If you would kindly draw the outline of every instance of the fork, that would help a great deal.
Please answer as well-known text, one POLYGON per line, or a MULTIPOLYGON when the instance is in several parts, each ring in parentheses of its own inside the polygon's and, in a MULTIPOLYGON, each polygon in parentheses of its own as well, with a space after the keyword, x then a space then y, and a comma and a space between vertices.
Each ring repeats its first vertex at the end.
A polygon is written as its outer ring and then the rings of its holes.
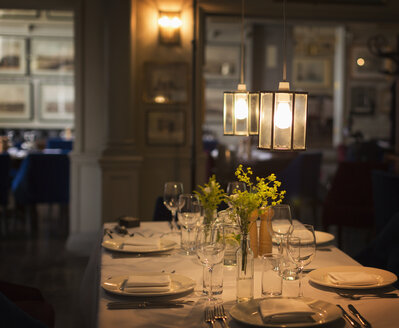
POLYGON ((210 323, 212 326, 212 328, 216 327, 215 326, 215 317, 213 311, 209 307, 205 309, 205 322, 210 323))
POLYGON ((225 312, 224 306, 222 305, 215 305, 214 308, 214 318, 217 320, 222 320, 224 324, 225 327, 228 327, 227 322, 226 323, 227 316, 225 312))
POLYGON ((389 293, 373 294, 356 295, 339 291, 336 291, 337 294, 342 297, 347 298, 354 300, 359 300, 363 298, 397 298, 399 297, 397 294, 393 293, 389 293))

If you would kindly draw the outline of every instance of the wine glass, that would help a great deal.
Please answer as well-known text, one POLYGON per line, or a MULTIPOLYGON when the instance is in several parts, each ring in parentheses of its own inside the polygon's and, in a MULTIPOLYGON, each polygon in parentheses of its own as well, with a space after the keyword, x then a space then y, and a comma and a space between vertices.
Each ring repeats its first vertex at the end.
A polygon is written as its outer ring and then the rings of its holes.
POLYGON ((240 181, 234 181, 232 182, 228 182, 227 188, 226 191, 227 195, 229 195, 229 196, 233 194, 235 190, 241 191, 241 192, 246 190, 246 185, 244 182, 240 181))
POLYGON ((313 259, 315 254, 316 248, 316 240, 313 226, 311 225, 304 224, 293 230, 289 235, 287 239, 287 252, 291 260, 297 267, 299 274, 299 282, 298 297, 303 297, 302 284, 302 272, 304 267, 310 263, 313 259))
POLYGON ((193 194, 182 194, 179 196, 178 209, 178 220, 182 228, 181 231, 181 247, 186 254, 189 255, 193 253, 195 249, 195 234, 192 233, 196 231, 197 223, 201 217, 201 208, 199 199, 197 195, 193 194))
MULTIPOLYGON (((199 261, 205 266, 209 273, 208 277, 210 281, 204 281, 203 284, 207 289, 208 302, 216 301, 217 299, 213 293, 213 281, 212 274, 214 270, 215 265, 222 264, 224 258, 225 246, 225 242, 223 230, 223 226, 220 225, 216 226, 212 226, 202 225, 198 230, 196 241, 196 251, 199 261)), ((205 274, 203 278, 205 280, 205 274)))
POLYGON ((180 182, 166 182, 164 186, 164 197, 163 195, 164 204, 171 212, 172 215, 171 228, 172 231, 177 231, 178 229, 176 221, 176 214, 178 207, 179 196, 183 193, 183 184, 180 182))
POLYGON ((279 250, 282 255, 283 251, 283 247, 285 239, 292 229, 292 222, 290 206, 286 204, 278 204, 272 207, 272 214, 271 220, 271 232, 276 236, 279 247, 279 250))

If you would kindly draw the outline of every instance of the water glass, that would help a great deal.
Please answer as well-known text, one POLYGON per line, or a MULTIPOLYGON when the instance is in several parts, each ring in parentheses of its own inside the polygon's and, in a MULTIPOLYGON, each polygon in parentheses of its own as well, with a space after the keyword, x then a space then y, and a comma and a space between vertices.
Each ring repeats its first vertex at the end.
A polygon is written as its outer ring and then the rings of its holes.
POLYGON ((282 255, 274 253, 267 253, 262 256, 262 297, 273 297, 282 295, 282 282, 283 280, 280 274, 280 266, 282 255))
POLYGON ((178 211, 178 219, 181 226, 181 248, 185 254, 190 255, 195 254, 195 246, 197 227, 198 229, 197 223, 201 216, 201 209, 199 200, 197 195, 191 194, 183 194, 179 196, 178 211))
POLYGON ((223 225, 224 229, 225 245, 224 265, 229 266, 235 266, 237 262, 236 254, 239 247, 240 247, 240 243, 239 239, 241 230, 240 231, 240 227, 236 224, 231 223, 233 224, 225 224, 223 225))
POLYGON ((180 182, 166 182, 164 186, 164 190, 163 201, 165 206, 171 211, 172 217, 171 225, 172 231, 177 231, 176 217, 176 213, 178 209, 179 196, 183 193, 183 184, 180 182))

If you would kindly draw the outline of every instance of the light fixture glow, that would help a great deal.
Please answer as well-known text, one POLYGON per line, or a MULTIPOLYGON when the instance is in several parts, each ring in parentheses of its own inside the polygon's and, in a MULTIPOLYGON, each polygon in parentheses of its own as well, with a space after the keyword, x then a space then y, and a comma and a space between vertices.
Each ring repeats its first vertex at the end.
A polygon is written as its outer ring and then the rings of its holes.
POLYGON ((172 17, 171 17, 164 15, 158 19, 158 24, 163 28, 173 28, 173 29, 181 27, 182 23, 179 17, 176 16, 172 17))
POLYGON ((248 115, 248 104, 247 99, 246 99, 241 98, 237 100, 235 104, 235 117, 240 120, 247 119, 248 115))
POLYGON ((359 57, 356 62, 358 66, 364 66, 365 65, 365 61, 364 58, 360 57, 359 57))
POLYGON ((158 21, 159 29, 159 38, 161 43, 168 44, 180 44, 180 29, 182 25, 182 22, 180 18, 180 12, 160 12, 158 21))
POLYGON ((274 123, 278 128, 282 129, 286 129, 291 127, 292 125, 292 113, 289 104, 286 102, 278 102, 277 107, 274 119, 274 123))

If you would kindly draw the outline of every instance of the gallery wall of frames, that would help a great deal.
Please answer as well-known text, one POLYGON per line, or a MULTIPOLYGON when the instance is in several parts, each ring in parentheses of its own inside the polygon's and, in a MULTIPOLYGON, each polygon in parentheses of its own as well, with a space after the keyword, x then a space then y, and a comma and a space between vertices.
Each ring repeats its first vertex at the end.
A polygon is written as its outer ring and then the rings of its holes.
POLYGON ((60 128, 73 127, 74 113, 74 49, 73 26, 73 13, 61 11, 13 10, 0 10, 0 128, 60 128))

